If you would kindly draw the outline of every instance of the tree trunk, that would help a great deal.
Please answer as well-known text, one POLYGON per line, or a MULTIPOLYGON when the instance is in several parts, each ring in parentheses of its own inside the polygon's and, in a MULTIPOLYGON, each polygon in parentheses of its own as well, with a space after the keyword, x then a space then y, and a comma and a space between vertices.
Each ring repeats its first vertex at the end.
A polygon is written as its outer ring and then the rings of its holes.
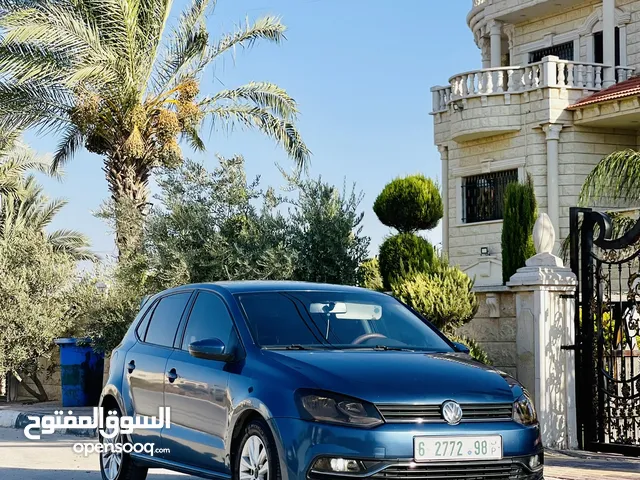
POLYGON ((144 216, 149 205, 148 183, 151 173, 151 166, 143 159, 124 157, 116 153, 106 158, 104 169, 111 194, 114 209, 113 211, 115 227, 116 245, 121 259, 134 254, 141 250, 144 216))
POLYGON ((40 402, 47 402, 49 399, 45 389, 43 385, 36 374, 28 374, 26 375, 20 374, 21 381, 20 382, 23 387, 29 394, 35 398, 40 402), (32 380, 37 390, 35 390, 25 382, 24 378, 28 378, 32 380))

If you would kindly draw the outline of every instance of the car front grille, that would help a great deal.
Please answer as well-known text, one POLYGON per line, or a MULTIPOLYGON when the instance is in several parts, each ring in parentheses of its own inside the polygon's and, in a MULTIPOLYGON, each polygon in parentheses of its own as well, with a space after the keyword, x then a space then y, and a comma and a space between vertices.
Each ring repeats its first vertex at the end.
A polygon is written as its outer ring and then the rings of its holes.
MULTIPOLYGON (((443 422, 444 420, 442 416, 441 405, 416 405, 394 404, 377 404, 376 406, 387 423, 426 423, 443 422)), ((463 415, 462 422, 495 421, 504 421, 511 420, 513 405, 510 403, 491 403, 489 404, 461 404, 463 415)))
POLYGON ((542 480, 542 471, 535 473, 528 472, 521 464, 510 461, 494 461, 492 462, 468 462, 428 464, 394 465, 376 473, 368 478, 379 480, 542 480))

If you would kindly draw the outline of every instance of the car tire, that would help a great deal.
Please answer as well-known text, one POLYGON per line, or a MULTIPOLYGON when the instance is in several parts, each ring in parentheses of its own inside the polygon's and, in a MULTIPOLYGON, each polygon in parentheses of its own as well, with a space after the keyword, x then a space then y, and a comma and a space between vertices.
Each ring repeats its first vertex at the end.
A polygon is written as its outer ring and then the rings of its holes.
POLYGON ((238 449, 235 455, 234 476, 234 480, 248 480, 252 478, 256 480, 281 480, 280 464, 276 446, 269 428, 265 421, 260 419, 256 419, 248 423, 244 429, 241 440, 238 444, 238 449))
MULTIPOLYGON (((148 472, 148 468, 135 465, 129 454, 122 452, 120 454, 114 453, 110 455, 105 455, 105 451, 101 451, 99 456, 100 460, 100 466, 101 476, 103 480, 146 480, 148 472)), ((120 444, 131 443, 128 439, 124 438, 119 432, 118 436, 111 440, 104 438, 99 433, 100 441, 104 446, 107 443, 122 443, 120 444)), ((122 416, 120 410, 116 408, 110 410, 115 410, 118 417, 122 416)))

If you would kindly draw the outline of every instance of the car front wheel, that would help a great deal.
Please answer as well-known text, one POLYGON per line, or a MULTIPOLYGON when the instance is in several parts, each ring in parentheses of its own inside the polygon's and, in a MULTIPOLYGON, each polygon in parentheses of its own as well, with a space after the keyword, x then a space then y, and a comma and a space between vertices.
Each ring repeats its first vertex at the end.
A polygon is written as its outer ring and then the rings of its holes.
POLYGON ((239 480, 280 480, 280 469, 276 447, 269 429, 265 422, 261 420, 253 420, 245 427, 243 436, 239 444, 239 452, 236 456, 235 467, 235 478, 239 480))

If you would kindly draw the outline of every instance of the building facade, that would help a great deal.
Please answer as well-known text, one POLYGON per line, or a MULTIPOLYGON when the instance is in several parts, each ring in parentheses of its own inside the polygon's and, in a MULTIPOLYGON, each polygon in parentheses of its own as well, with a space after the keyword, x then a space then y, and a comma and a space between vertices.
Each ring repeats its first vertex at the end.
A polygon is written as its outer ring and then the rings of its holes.
POLYGON ((441 156, 445 214, 443 220, 443 249, 453 261, 475 277, 477 286, 501 284, 501 255, 502 205, 505 186, 512 181, 532 178, 540 211, 548 213, 558 235, 556 249, 569 232, 569 207, 577 205, 580 188, 586 176, 604 156, 614 151, 640 146, 640 79, 634 76, 640 69, 640 0, 473 0, 467 19, 482 59, 483 68, 453 75, 447 85, 432 87, 435 143, 441 156))

